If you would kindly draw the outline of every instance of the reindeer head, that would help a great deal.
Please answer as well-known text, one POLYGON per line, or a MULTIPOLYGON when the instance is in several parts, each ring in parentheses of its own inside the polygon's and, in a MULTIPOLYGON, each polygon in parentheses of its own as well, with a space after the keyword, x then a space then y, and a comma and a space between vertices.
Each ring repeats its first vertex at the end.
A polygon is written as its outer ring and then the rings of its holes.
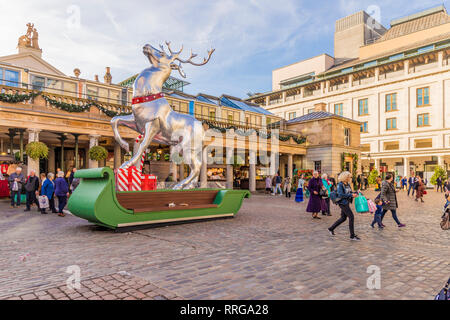
POLYGON ((183 49, 183 45, 178 52, 173 52, 170 46, 170 42, 166 41, 166 45, 170 53, 165 52, 163 45, 160 45, 160 50, 159 50, 148 44, 143 47, 143 52, 148 58, 153 67, 160 69, 163 73, 167 73, 167 77, 170 76, 171 70, 177 70, 182 77, 185 78, 187 77, 182 68, 182 63, 189 63, 193 65, 200 66, 205 64, 209 61, 211 56, 215 49, 208 50, 208 56, 200 63, 196 63, 191 60, 198 55, 191 52, 190 57, 186 60, 180 59, 179 56, 183 49), (178 64, 175 64, 175 61, 178 61, 178 64))

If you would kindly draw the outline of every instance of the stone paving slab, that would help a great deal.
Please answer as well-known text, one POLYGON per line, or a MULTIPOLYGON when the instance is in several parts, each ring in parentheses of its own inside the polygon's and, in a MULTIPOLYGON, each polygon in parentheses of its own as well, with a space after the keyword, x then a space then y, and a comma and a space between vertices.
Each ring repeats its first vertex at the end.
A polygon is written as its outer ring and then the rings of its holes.
MULTIPOLYGON (((356 214, 355 228, 362 242, 349 242, 347 222, 337 229, 335 237, 331 237, 326 230, 338 217, 337 206, 332 206, 333 216, 314 221, 305 211, 306 203, 298 204, 281 196, 257 195, 245 200, 242 209, 234 219, 212 221, 136 231, 122 234, 103 230, 71 215, 62 218, 52 214, 42 215, 34 211, 26 213, 19 209, 11 209, 6 201, 0 201, 0 298, 15 296, 19 293, 40 291, 62 286, 69 275, 65 272, 68 266, 80 266, 82 279, 98 278, 124 271, 186 299, 432 299, 450 276, 450 232, 441 230, 439 224, 444 199, 442 195, 430 190, 423 204, 415 202, 403 192, 399 193, 399 219, 408 226, 399 230, 388 213, 384 222, 387 226, 384 230, 372 229, 369 225, 373 217, 368 214, 356 214), (369 274, 367 268, 373 265, 379 267, 381 274, 381 290, 368 290, 366 284, 369 274)), ((377 194, 370 190, 367 195, 373 198, 377 194)))

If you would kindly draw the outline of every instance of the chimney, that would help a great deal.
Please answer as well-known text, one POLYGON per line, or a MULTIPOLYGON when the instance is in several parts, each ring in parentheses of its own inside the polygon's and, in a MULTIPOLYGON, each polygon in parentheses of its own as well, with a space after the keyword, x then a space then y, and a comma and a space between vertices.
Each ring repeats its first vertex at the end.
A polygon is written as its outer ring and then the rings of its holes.
POLYGON ((104 76, 104 82, 109 85, 112 83, 112 76, 110 72, 110 67, 106 67, 106 74, 104 76))
POLYGON ((95 75, 94 78, 96 82, 99 82, 99 78, 98 75, 95 75))
POLYGON ((79 68, 75 68, 73 71, 74 74, 76 78, 80 78, 79 77, 81 73, 80 69, 79 68))

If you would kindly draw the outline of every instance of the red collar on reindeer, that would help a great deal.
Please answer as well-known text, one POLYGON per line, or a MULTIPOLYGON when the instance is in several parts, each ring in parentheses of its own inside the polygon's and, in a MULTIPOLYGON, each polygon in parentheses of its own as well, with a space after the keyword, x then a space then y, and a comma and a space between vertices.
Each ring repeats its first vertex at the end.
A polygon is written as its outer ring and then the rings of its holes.
POLYGON ((155 100, 165 97, 165 94, 161 92, 159 93, 150 95, 141 97, 136 97, 132 99, 132 104, 138 104, 155 100))

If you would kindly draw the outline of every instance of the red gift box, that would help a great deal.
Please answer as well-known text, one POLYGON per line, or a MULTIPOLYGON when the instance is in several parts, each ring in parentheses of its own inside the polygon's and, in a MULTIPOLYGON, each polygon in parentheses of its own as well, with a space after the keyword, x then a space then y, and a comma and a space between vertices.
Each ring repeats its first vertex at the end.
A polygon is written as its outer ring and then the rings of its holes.
POLYGON ((147 175, 143 174, 142 176, 141 185, 141 190, 146 190, 144 191, 152 190, 156 190, 157 188, 157 177, 154 175, 147 175))
POLYGON ((142 173, 137 170, 135 166, 130 167, 126 169, 120 168, 116 170, 116 185, 117 191, 141 191, 141 187, 142 173))

